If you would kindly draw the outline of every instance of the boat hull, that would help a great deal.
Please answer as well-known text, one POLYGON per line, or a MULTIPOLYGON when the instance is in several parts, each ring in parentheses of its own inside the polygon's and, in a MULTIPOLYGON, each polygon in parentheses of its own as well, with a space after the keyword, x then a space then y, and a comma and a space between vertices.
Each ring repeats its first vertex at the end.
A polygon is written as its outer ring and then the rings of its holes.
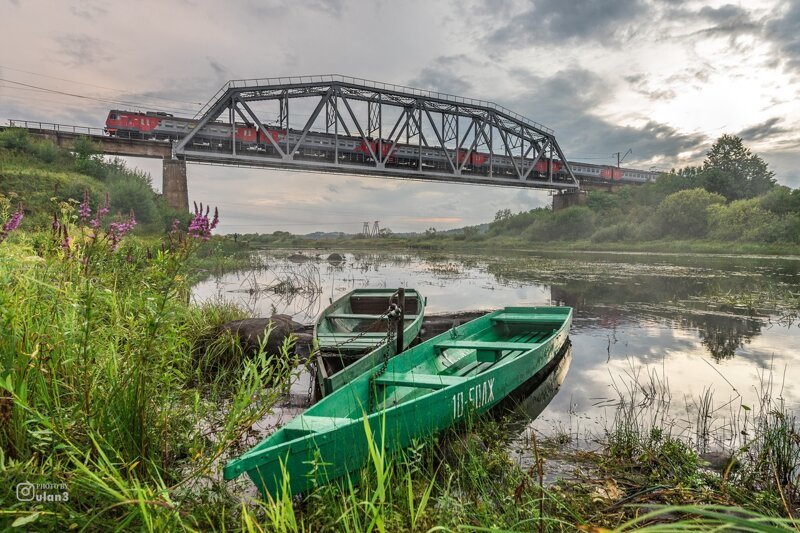
MULTIPOLYGON (((335 301, 322 312, 315 326, 314 335, 319 345, 316 368, 316 379, 319 397, 326 396, 397 353, 397 346, 385 335, 381 338, 379 333, 387 333, 387 320, 375 318, 388 308, 392 291, 385 289, 357 289, 344 295, 335 301), (357 316, 367 316, 367 312, 373 316, 359 320, 357 316), (357 347, 372 343, 360 351, 357 347)), ((406 304, 403 332, 403 349, 407 348, 419 334, 424 319, 425 300, 416 290, 408 289, 405 296, 406 304)))
MULTIPOLYGON (((461 332, 446 332, 393 358, 385 371, 376 378, 379 368, 364 374, 323 400, 225 468, 226 480, 246 472, 264 495, 277 496, 282 490, 294 494, 308 490, 319 484, 342 477, 364 466, 369 461, 371 445, 389 452, 406 447, 414 439, 426 437, 489 409, 511 393, 552 360, 567 340, 572 315, 570 308, 507 308, 458 327, 461 332), (521 309, 566 310, 562 320, 542 342, 524 344, 529 348, 513 350, 495 363, 470 359, 470 364, 477 364, 474 375, 438 375, 433 381, 429 370, 440 364, 441 356, 433 356, 436 345, 445 345, 453 339, 469 339, 472 332, 487 328, 494 314, 515 312, 521 309)), ((463 350, 465 358, 474 356, 476 351, 463 350)), ((453 357, 445 350, 442 355, 453 357)))

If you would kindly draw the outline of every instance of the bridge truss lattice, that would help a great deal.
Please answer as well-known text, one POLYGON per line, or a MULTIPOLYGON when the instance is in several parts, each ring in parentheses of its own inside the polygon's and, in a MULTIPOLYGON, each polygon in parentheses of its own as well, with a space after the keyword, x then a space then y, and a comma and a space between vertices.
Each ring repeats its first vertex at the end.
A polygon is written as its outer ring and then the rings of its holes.
POLYGON ((406 87, 335 75, 229 81, 196 115, 197 123, 189 134, 173 145, 173 156, 190 161, 427 180, 560 190, 576 190, 579 184, 557 142, 552 130, 494 103, 406 87), (249 124, 259 131, 268 149, 260 151, 247 150, 236 138, 236 129, 230 124, 249 124), (220 143, 199 142, 203 128, 226 123, 231 136, 230 142, 220 143), (307 149, 310 140, 321 134, 333 139, 328 158, 308 155, 316 153, 307 149), (341 139, 359 141, 364 157, 357 162, 341 154, 341 139), (400 166, 395 163, 404 147, 415 147, 419 164, 400 166), (424 154, 435 154, 442 163, 434 168, 424 163, 424 154), (276 140, 275 130, 288 133, 276 140), (480 169, 475 168, 478 154, 481 159, 480 169))

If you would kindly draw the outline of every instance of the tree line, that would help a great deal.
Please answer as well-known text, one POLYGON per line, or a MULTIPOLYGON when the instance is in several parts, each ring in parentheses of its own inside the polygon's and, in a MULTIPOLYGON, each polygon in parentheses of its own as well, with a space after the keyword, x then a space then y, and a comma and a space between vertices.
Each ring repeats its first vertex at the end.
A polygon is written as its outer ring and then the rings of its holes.
POLYGON ((520 236, 527 241, 576 240, 590 240, 594 242, 633 242, 666 239, 701 239, 705 240, 772 243, 800 243, 800 190, 778 185, 766 162, 746 147, 740 137, 724 134, 714 143, 702 165, 683 168, 660 175, 654 183, 623 187, 618 193, 590 192, 585 205, 576 206, 555 212, 546 207, 515 214, 506 209, 498 211, 484 238, 495 236, 520 236))

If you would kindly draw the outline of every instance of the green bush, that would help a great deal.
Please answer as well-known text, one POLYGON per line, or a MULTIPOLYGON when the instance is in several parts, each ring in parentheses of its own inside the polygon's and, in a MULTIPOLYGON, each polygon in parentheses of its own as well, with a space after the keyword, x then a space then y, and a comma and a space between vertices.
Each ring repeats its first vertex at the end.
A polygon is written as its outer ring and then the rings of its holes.
POLYGON ((793 190, 788 187, 782 186, 776 186, 764 195, 760 197, 760 206, 765 209, 780 215, 791 213, 800 213, 800 189, 793 190))
POLYGON ((708 228, 708 217, 709 207, 715 204, 721 204, 725 202, 725 197, 719 194, 709 192, 703 189, 696 188, 681 191, 671 194, 664 199, 659 206, 656 213, 660 235, 681 238, 701 238, 706 236, 708 228))
POLYGON ((716 204, 708 207, 709 214, 708 219, 709 235, 712 239, 727 241, 756 241, 765 240, 764 229, 777 221, 777 215, 760 207, 760 199, 737 200, 727 205, 716 204))
POLYGON ((629 223, 624 222, 598 229, 591 237, 592 242, 616 242, 630 240, 634 235, 632 227, 629 223))
POLYGON ((0 133, 0 147, 20 152, 28 152, 31 148, 31 140, 27 130, 28 129, 12 127, 14 128, 8 128, 1 132, 0 133))
POLYGON ((161 214, 155 203, 155 195, 153 191, 137 180, 131 179, 125 179, 120 181, 109 183, 109 189, 112 214, 120 213, 126 215, 131 211, 133 211, 138 222, 144 224, 161 223, 161 214))
POLYGON ((47 140, 36 143, 35 150, 36 157, 41 161, 48 164, 56 161, 60 155, 60 151, 56 145, 52 142, 47 140))

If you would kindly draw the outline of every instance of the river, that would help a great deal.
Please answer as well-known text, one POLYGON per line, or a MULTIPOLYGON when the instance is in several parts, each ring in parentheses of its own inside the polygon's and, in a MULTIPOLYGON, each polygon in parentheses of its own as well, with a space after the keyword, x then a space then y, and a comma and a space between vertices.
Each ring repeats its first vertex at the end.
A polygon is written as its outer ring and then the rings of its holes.
POLYGON ((262 252, 263 267, 253 271, 230 273, 200 282, 193 290, 193 301, 220 299, 238 304, 253 316, 268 316, 276 312, 290 314, 299 322, 310 323, 329 300, 357 287, 414 287, 427 297, 427 313, 496 309, 508 305, 570 305, 576 313, 571 331, 572 349, 569 371, 561 373, 554 398, 530 427, 548 436, 565 436, 574 444, 587 446, 600 439, 613 420, 622 397, 636 404, 642 416, 657 418, 674 433, 689 437, 712 433, 719 442, 736 440, 741 417, 767 396, 795 411, 800 403, 800 328, 794 312, 800 293, 800 259, 745 256, 598 253, 520 253, 504 255, 428 254, 388 252, 344 253, 344 262, 326 260, 332 250, 297 253, 289 251, 262 252))

